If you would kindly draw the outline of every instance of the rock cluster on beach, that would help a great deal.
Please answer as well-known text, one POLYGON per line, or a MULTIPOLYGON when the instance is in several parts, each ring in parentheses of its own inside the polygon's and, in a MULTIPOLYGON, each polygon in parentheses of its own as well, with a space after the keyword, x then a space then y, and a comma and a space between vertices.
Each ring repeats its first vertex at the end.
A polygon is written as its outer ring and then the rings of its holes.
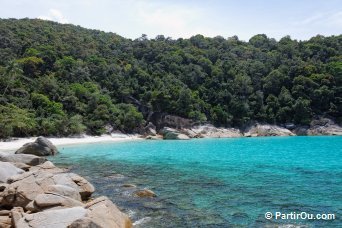
MULTIPOLYGON (((11 227, 22 228, 39 228, 43 227, 56 228, 62 228, 67 227, 71 228, 82 227, 111 228, 128 227, 132 227, 131 221, 127 215, 123 213, 106 197, 101 197, 94 199, 89 198, 95 190, 92 184, 82 177, 74 173, 70 173, 65 169, 57 168, 52 162, 48 161, 44 158, 29 154, 20 154, 0 153, 0 227, 7 228, 11 227)), ((46 141, 43 137, 38 141, 46 141)), ((45 147, 44 151, 48 151, 45 147)))
POLYGON ((224 138, 247 137, 276 136, 284 136, 307 135, 342 135, 342 127, 334 123, 331 119, 323 118, 319 118, 311 122, 309 126, 297 126, 291 123, 281 126, 268 124, 252 123, 245 126, 240 129, 236 128, 230 128, 216 127, 210 124, 201 125, 197 125, 187 128, 179 128, 164 127, 158 131, 156 131, 155 126, 150 123, 146 129, 147 129, 145 136, 146 139, 161 140, 159 139, 176 140, 187 140, 193 138, 224 138))

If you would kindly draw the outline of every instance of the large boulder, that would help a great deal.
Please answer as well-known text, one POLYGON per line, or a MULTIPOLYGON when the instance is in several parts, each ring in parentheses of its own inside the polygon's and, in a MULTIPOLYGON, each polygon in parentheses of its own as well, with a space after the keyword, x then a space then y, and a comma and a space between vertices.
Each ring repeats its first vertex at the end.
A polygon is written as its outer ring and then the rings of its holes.
POLYGON ((11 216, 15 217, 14 222, 16 228, 39 228, 43 227, 56 228, 123 228, 131 228, 132 224, 131 221, 126 214, 122 213, 107 197, 100 197, 83 206, 77 206, 70 208, 53 208, 32 214, 28 214, 21 212, 13 211, 11 216))
POLYGON ((87 209, 87 217, 100 227, 117 228, 129 228, 133 227, 131 221, 127 215, 123 213, 106 197, 100 197, 88 203, 85 208, 87 209))
POLYGON ((172 128, 166 127, 165 127, 159 132, 163 135, 163 139, 170 140, 186 140, 190 139, 187 135, 183 134, 177 130, 172 128))
POLYGON ((30 154, 19 154, 1 153, 0 151, 0 161, 6 162, 17 163, 23 163, 28 165, 33 166, 39 165, 47 161, 47 159, 42 157, 37 156, 30 154))
POLYGON ((75 200, 82 201, 81 197, 78 191, 74 188, 68 186, 62 185, 58 184, 60 185, 52 185, 48 186, 45 192, 50 193, 58 194, 64 196, 66 196, 75 200))
POLYGON ((149 122, 144 128, 144 131, 146 135, 156 136, 156 127, 153 123, 149 122))
POLYGON ((68 208, 80 206, 85 206, 80 201, 73 199, 69 197, 52 193, 46 193, 42 194, 38 194, 32 202, 26 206, 26 209, 30 210, 32 212, 43 211, 41 210, 52 208, 56 208, 54 209, 61 208, 68 208))
POLYGON ((8 162, 1 162, 0 160, 0 183, 6 183, 9 178, 15 175, 17 175, 25 172, 24 171, 24 170, 18 168, 12 164, 8 162))
POLYGON ((19 149, 14 153, 19 154, 31 154, 39 156, 45 156, 54 155, 58 153, 58 151, 56 147, 47 139, 44 137, 41 136, 37 138, 35 142, 27 143, 25 144, 19 149))
POLYGON ((342 127, 336 124, 335 123, 333 120, 326 118, 319 118, 321 119, 314 120, 310 123, 310 127, 307 131, 307 135, 342 135, 342 127))
POLYGON ((244 136, 248 137, 267 136, 293 136, 294 134, 289 130, 285 128, 276 125, 262 124, 257 124, 259 123, 251 125, 250 126, 246 128, 244 135, 244 136))
POLYGON ((30 214, 26 214, 24 213, 22 217, 17 220, 16 224, 16 228, 40 228, 44 227, 53 228, 65 228, 72 224, 73 222, 86 216, 87 210, 83 207, 78 206, 78 207, 69 208, 52 210, 48 210, 36 213, 30 214))
MULTIPOLYGON (((51 192, 51 186, 58 185, 62 185, 71 188, 75 189, 78 193, 82 200, 87 200, 95 190, 93 186, 88 181, 76 174, 72 173, 52 173, 45 171, 39 171, 33 172, 28 172, 18 175, 10 177, 7 181, 9 184, 2 193, 2 199, 0 203, 5 206, 16 206, 24 208, 40 194, 49 193, 51 192)), ((68 196, 70 196, 70 192, 68 192, 68 196)))
POLYGON ((198 138, 203 138, 201 137, 208 138, 230 138, 241 137, 242 135, 239 129, 233 128, 218 128, 212 125, 208 124, 204 125, 202 125, 193 127, 191 130, 196 134, 198 138))

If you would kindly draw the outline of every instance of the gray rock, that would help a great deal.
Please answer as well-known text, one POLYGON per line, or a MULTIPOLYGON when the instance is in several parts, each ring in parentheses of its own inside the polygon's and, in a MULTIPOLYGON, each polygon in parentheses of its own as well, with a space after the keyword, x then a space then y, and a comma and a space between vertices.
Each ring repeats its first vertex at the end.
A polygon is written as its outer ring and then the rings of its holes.
POLYGON ((56 207, 54 206, 68 207, 83 206, 83 204, 81 202, 66 196, 64 196, 52 193, 47 193, 45 194, 38 194, 34 200, 34 202, 33 204, 39 208, 56 207))
POLYGON ((246 128, 244 135, 244 136, 248 137, 265 136, 293 136, 294 134, 289 130, 285 128, 279 126, 266 124, 259 124, 257 123, 246 128))
POLYGON ((145 127, 144 129, 145 133, 146 134, 152 136, 156 136, 156 127, 153 123, 149 122, 145 127))
POLYGON ((208 124, 204 125, 202 125, 193 127, 191 130, 193 132, 197 134, 196 138, 203 138, 201 137, 208 138, 230 138, 241 137, 242 135, 239 129, 233 128, 218 128, 212 125, 208 124))
POLYGON ((64 196, 66 196, 78 201, 81 201, 81 197, 78 191, 74 188, 68 186, 62 185, 49 185, 45 191, 47 193, 53 193, 58 194, 64 196))
POLYGON ((80 207, 72 207, 74 208, 69 208, 53 210, 49 210, 31 214, 24 214, 23 217, 18 220, 16 228, 41 228, 45 227, 52 228, 63 228, 67 227, 73 223, 73 222, 86 216, 87 212, 86 208, 80 207))
POLYGON ((24 170, 18 168, 12 164, 8 162, 0 162, 0 183, 6 183, 8 179, 9 178, 15 175, 17 175, 25 172, 24 171, 24 170))
POLYGON ((82 200, 87 200, 95 190, 94 188, 88 181, 76 174, 70 173, 52 173, 45 171, 40 171, 33 172, 28 172, 10 177, 7 181, 9 184, 2 193, 2 199, 0 203, 5 206, 19 206, 25 208, 31 201, 35 200, 36 196, 44 193, 49 191, 51 185, 63 185, 75 189, 81 197, 82 200))
POLYGON ((132 223, 128 216, 120 211, 107 197, 100 197, 86 204, 86 208, 88 209, 87 215, 86 217, 91 219, 94 223, 99 225, 100 227, 121 228, 130 228, 132 227, 132 223))
POLYGON ((342 127, 334 123, 334 121, 330 119, 326 118, 319 118, 321 119, 314 120, 310 123, 310 127, 307 131, 307 135, 342 135, 342 127))
POLYGON ((160 132, 163 136, 164 139, 169 140, 186 140, 190 139, 187 135, 183 134, 177 130, 172 128, 164 127, 160 132))
POLYGON ((43 163, 47 161, 47 159, 42 157, 37 156, 30 154, 14 154, 4 153, 0 153, 0 161, 6 162, 19 163, 23 163, 31 166, 35 166, 43 163))
POLYGON ((47 139, 45 137, 39 136, 35 142, 29 143, 24 144, 21 148, 16 151, 15 154, 31 154, 39 156, 45 156, 54 155, 58 153, 58 151, 56 147, 47 139))

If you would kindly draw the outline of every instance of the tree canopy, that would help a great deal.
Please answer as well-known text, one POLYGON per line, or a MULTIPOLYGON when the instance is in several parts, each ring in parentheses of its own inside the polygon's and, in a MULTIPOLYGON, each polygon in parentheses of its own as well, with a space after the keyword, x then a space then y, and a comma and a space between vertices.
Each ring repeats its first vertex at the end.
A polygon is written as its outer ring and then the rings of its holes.
POLYGON ((341 124, 342 110, 342 35, 326 37, 318 35, 307 41, 292 40, 288 35, 277 41, 262 34, 254 36, 247 42, 239 40, 237 36, 228 38, 219 37, 209 38, 199 35, 194 36, 189 39, 174 39, 160 35, 155 38, 148 39, 146 35, 134 40, 124 38, 116 34, 87 29, 77 26, 36 19, 0 19, 0 127, 0 137, 21 136, 38 134, 49 135, 66 135, 79 133, 86 131, 92 134, 102 134, 108 126, 124 132, 136 132, 143 127, 149 116, 140 108, 145 106, 150 112, 162 112, 192 119, 199 122, 207 121, 218 126, 231 126, 240 127, 252 120, 276 124, 290 123, 308 124, 314 116, 329 116, 341 124), (132 100, 139 102, 140 107, 132 100))

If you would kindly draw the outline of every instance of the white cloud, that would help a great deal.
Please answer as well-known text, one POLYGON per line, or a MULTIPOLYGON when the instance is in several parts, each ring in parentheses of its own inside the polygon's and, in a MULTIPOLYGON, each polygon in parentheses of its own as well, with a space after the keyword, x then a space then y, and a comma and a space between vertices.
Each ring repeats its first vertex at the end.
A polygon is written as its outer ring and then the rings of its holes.
POLYGON ((48 14, 47 15, 43 15, 38 17, 39 19, 55 21, 61 23, 69 23, 69 22, 66 18, 62 13, 62 12, 56 9, 50 9, 48 14))
POLYGON ((202 8, 186 6, 184 3, 180 4, 172 3, 159 3, 143 0, 138 3, 139 4, 134 4, 134 7, 131 6, 131 11, 134 15, 135 19, 140 26, 139 27, 144 29, 148 35, 153 36, 161 34, 175 38, 184 37, 189 37, 200 33, 204 35, 211 36, 216 35, 212 29, 212 28, 207 27, 201 23, 206 16, 206 12, 202 8), (153 34, 149 34, 150 30, 153 34))
POLYGON ((309 17, 295 24, 300 25, 306 25, 304 26, 317 25, 326 27, 335 26, 342 27, 342 11, 337 11, 339 12, 333 12, 319 13, 309 17))

